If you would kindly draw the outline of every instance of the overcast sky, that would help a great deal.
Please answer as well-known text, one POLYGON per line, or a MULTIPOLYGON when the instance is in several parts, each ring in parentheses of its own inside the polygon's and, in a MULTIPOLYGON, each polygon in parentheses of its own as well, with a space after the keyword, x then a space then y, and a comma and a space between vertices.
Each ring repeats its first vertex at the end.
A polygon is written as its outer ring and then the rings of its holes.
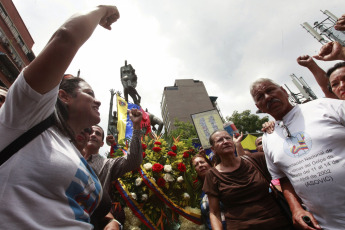
MULTIPOLYGON (((320 10, 328 10, 339 17, 345 13, 344 1, 338 0, 291 0, 287 1, 259 0, 215 0, 211 1, 199 0, 135 0, 109 1, 85 0, 13 0, 35 43, 32 49, 37 56, 56 29, 70 16, 74 13, 99 4, 113 4, 118 7, 121 17, 113 26, 111 32, 99 27, 78 53, 67 72, 75 75, 80 68, 82 77, 86 79, 94 89, 96 96, 102 103, 100 112, 102 117, 101 126, 107 129, 110 95, 109 89, 124 90, 120 81, 120 67, 124 65, 125 60, 135 68, 138 78, 137 90, 142 98, 142 106, 161 118, 160 105, 164 86, 173 86, 175 79, 193 79, 203 81, 210 96, 218 96, 218 104, 224 117, 229 116, 236 110, 240 112, 247 109, 255 112, 256 108, 249 93, 249 84, 259 77, 270 77, 281 85, 286 84, 297 93, 289 76, 293 73, 304 78, 319 98, 324 96, 310 72, 297 64, 296 58, 303 54, 316 55, 322 45, 300 26, 304 21, 312 25, 316 21, 323 21, 326 17, 320 10)), ((325 70, 332 66, 334 62, 318 62, 325 70)))

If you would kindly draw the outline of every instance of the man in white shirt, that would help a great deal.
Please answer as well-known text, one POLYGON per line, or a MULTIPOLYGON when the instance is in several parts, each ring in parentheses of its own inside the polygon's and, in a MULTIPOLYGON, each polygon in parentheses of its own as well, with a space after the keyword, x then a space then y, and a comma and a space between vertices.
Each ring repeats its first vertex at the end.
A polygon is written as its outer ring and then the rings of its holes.
POLYGON ((287 92, 281 87, 269 79, 260 79, 252 84, 250 91, 256 105, 259 109, 275 118, 275 131, 271 134, 263 134, 263 144, 267 165, 273 179, 280 179, 284 194, 290 206, 295 226, 304 229, 338 229, 342 229, 345 225, 345 182, 344 178, 345 152, 345 106, 344 101, 326 98, 317 100, 301 105, 292 106, 289 102, 287 92), (303 220, 303 216, 308 216, 312 222, 312 226, 308 226, 303 220), (310 212, 302 209, 301 202, 306 205, 310 212))

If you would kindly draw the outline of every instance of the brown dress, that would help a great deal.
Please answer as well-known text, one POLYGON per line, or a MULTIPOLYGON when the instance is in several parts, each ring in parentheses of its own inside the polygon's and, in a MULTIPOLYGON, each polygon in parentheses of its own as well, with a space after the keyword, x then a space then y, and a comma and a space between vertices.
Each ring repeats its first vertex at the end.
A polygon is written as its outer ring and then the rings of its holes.
MULTIPOLYGON (((269 188, 267 182, 251 163, 242 159, 239 168, 232 172, 220 172, 214 168, 211 169, 206 176, 203 187, 203 191, 210 196, 217 196, 226 208, 225 217, 226 219, 227 229, 256 229, 260 230, 279 229, 289 229, 289 222, 280 209, 274 198, 269 192, 269 188)), ((253 157, 261 168, 269 175, 263 153, 254 153, 249 156, 253 157)))

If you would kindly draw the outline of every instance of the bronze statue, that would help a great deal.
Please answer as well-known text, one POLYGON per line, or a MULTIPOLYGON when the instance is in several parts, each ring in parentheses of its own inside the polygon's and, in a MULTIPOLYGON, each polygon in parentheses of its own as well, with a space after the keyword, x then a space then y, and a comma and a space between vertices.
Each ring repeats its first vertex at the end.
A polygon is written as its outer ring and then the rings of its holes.
POLYGON ((146 110, 146 111, 149 115, 149 117, 151 125, 153 131, 157 131, 157 135, 159 135, 161 132, 164 124, 163 124, 162 120, 161 120, 156 116, 153 114, 149 113, 147 109, 146 110), (156 129, 155 125, 158 125, 158 129, 156 129))
POLYGON ((136 104, 140 106, 141 98, 136 89, 135 89, 137 85, 137 76, 135 73, 135 69, 129 63, 127 66, 127 60, 125 60, 125 66, 120 67, 121 81, 124 88, 124 96, 126 101, 128 102, 128 94, 130 95, 133 100, 134 104, 136 104))
POLYGON ((116 111, 113 111, 113 98, 115 94, 116 94, 114 89, 112 89, 110 90, 111 96, 110 105, 108 121, 108 126, 107 135, 113 135, 116 141, 117 141, 118 132, 117 129, 117 115, 116 111))

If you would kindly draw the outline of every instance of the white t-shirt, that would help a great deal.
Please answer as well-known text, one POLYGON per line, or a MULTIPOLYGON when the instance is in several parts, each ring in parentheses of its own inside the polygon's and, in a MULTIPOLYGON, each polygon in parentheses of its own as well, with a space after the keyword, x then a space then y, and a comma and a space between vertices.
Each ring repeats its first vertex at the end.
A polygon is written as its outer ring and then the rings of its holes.
POLYGON ((287 114, 283 117, 283 124, 287 127, 293 137, 287 138, 287 134, 286 129, 282 127, 280 121, 276 121, 275 130, 273 134, 265 134, 263 140, 263 145, 268 168, 271 174, 273 179, 288 177, 296 192, 303 202, 311 211, 323 229, 344 229, 345 223, 345 111, 345 100, 328 99, 324 98, 296 106, 287 114))
MULTIPOLYGON (((62 135, 55 127, 51 127, 21 149, 0 167, 0 229, 92 229, 93 227, 89 222, 89 216, 97 206, 101 196, 101 186, 96 176, 79 152, 66 136, 62 135)), ((53 112, 57 97, 58 87, 43 95, 36 92, 27 84, 22 72, 9 90, 4 106, 0 110, 0 130, 1 134, 0 145, 1 150, 26 131, 47 117, 53 112)))

